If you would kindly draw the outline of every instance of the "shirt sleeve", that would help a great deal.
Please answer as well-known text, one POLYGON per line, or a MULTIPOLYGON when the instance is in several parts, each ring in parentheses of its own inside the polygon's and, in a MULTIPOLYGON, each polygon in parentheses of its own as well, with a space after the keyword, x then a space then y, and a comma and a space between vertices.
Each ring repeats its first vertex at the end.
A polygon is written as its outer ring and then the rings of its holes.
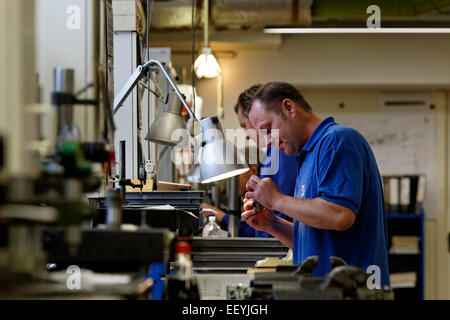
POLYGON ((325 138, 320 150, 317 167, 318 169, 318 193, 320 198, 345 207, 357 214, 361 206, 363 189, 363 157, 362 150, 358 149, 358 142, 347 135, 339 136, 335 133, 325 138))
POLYGON ((255 230, 255 234, 254 237, 261 238, 272 238, 272 236, 268 233, 263 231, 255 230))
POLYGON ((219 224, 222 230, 226 230, 227 232, 228 228, 229 221, 229 217, 227 214, 223 216, 220 222, 220 224, 219 224))
POLYGON ((240 220, 239 223, 238 236, 241 237, 256 237, 256 229, 253 228, 244 221, 240 220))

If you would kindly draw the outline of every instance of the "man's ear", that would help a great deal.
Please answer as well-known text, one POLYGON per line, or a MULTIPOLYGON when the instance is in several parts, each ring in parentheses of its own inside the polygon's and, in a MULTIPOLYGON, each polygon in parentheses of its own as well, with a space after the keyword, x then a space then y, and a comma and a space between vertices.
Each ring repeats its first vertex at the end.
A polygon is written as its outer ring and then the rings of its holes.
POLYGON ((291 118, 295 118, 296 112, 297 112, 295 104, 291 99, 284 99, 282 102, 282 111, 286 116, 290 116, 291 118))

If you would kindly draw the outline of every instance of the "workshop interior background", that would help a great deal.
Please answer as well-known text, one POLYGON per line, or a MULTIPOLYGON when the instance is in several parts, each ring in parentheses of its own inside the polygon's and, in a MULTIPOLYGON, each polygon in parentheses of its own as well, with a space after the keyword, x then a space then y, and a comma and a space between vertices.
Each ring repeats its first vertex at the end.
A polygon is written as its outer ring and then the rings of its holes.
MULTIPOLYGON (((52 110, 52 95, 55 91, 55 67, 74 69, 73 93, 94 82, 77 99, 94 99, 93 89, 106 88, 99 95, 110 103, 105 108, 111 108, 114 99, 138 66, 145 62, 147 39, 153 56, 171 66, 170 72, 178 86, 192 104, 192 85, 194 81, 198 98, 195 112, 199 119, 218 115, 223 129, 240 129, 234 108, 238 95, 252 84, 279 81, 291 82, 300 90, 314 110, 321 116, 333 115, 338 122, 358 129, 370 142, 385 180, 395 176, 426 176, 426 184, 421 211, 423 218, 411 236, 419 238, 420 250, 412 260, 404 260, 405 270, 417 272, 414 279, 424 299, 450 299, 450 98, 450 0, 400 0, 358 1, 306 0, 210 1, 208 41, 221 67, 221 78, 199 79, 192 74, 192 63, 204 47, 204 0, 178 0, 164 1, 128 0, 98 1, 103 4, 98 8, 89 0, 0 0, 0 134, 5 136, 4 168, 0 172, 1 186, 12 185, 13 178, 34 176, 39 168, 39 158, 55 145, 57 120, 52 110), (336 29, 350 27, 365 28, 370 4, 380 7, 381 27, 432 28, 447 31, 431 33, 333 33, 267 33, 268 26, 336 29), (95 52, 103 52, 104 56, 98 57, 104 64, 101 72, 95 73, 95 52), (33 120, 23 122, 25 106, 32 109, 33 120), (35 128, 33 139, 25 130, 35 128), (19 113, 10 106, 24 106, 19 113), (95 14, 104 17, 101 23, 95 19, 95 14), (100 30, 101 37, 94 37, 94 30, 100 30)), ((120 110, 113 115, 116 127, 114 142, 115 160, 119 161, 121 148, 120 141, 126 141, 126 179, 138 179, 140 154, 148 155, 156 167, 156 176, 162 181, 185 184, 188 170, 172 166, 168 149, 142 139, 164 104, 153 95, 141 89, 140 95, 133 92, 120 110)), ((109 126, 108 111, 86 103, 81 106, 74 104, 71 117, 79 130, 73 133, 83 142, 102 141, 102 129, 109 126)), ((27 187, 18 180, 15 187, 18 202, 27 187)), ((407 235, 399 224, 412 222, 399 219, 392 224, 407 235)), ((0 254, 0 265, 7 262, 7 249, 0 254)), ((209 196, 212 190, 202 188, 209 196)))

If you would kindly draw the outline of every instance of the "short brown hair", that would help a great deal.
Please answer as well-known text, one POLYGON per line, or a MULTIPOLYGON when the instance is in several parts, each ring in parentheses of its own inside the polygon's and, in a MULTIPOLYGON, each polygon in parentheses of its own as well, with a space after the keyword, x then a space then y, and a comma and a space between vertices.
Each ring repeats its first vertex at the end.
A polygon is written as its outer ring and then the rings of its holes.
POLYGON ((237 102, 234 108, 237 115, 239 108, 242 108, 243 114, 248 115, 250 110, 251 104, 251 102, 255 94, 259 89, 263 87, 264 86, 260 84, 256 84, 248 88, 239 95, 237 102))
POLYGON ((281 102, 285 99, 289 99, 293 101, 297 104, 303 109, 308 112, 312 112, 312 109, 298 90, 292 85, 288 83, 282 82, 269 82, 262 87, 255 93, 251 102, 250 103, 250 109, 252 103, 257 100, 261 101, 265 105, 265 109, 277 112, 281 112, 281 102))

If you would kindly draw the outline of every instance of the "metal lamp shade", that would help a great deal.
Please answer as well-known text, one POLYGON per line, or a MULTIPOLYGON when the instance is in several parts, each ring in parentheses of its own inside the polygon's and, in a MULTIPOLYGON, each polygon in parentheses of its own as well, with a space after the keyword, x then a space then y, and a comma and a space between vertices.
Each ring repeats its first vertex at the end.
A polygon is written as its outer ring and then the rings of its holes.
POLYGON ((181 142, 182 138, 178 141, 173 141, 172 136, 173 132, 178 129, 186 129, 186 124, 184 118, 181 116, 183 107, 182 102, 177 96, 173 90, 169 95, 167 104, 165 109, 163 113, 153 123, 150 127, 146 139, 155 143, 171 146, 174 146, 181 142))
POLYGON ((198 156, 198 162, 200 165, 200 179, 201 183, 208 183, 232 177, 243 173, 249 170, 245 157, 236 147, 233 143, 225 139, 224 138, 223 131, 219 120, 216 115, 205 119, 201 120, 202 136, 202 145, 200 148, 198 156))
POLYGON ((208 183, 217 181, 239 175, 249 170, 249 168, 246 162, 244 155, 236 148, 234 144, 227 140, 224 139, 218 140, 207 143, 200 150, 199 156, 200 162, 200 177, 201 183, 208 183))
POLYGON ((168 112, 164 112, 158 119, 153 122, 149 129, 146 139, 152 142, 164 145, 173 146, 177 145, 180 141, 176 141, 172 140, 172 134, 175 130, 180 129, 186 129, 185 120, 181 115, 168 112))

